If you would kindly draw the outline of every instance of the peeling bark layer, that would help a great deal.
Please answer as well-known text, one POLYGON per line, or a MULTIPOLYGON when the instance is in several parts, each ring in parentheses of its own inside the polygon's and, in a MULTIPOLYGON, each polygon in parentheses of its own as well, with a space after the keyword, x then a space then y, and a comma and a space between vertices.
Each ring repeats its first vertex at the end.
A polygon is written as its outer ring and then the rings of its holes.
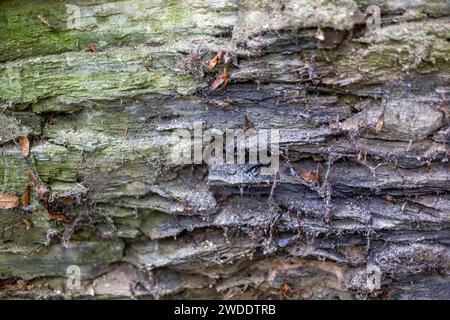
POLYGON ((450 299, 450 172, 449 167, 450 29, 448 1, 308 0, 187 0, 85 0, 75 4, 69 1, 3 1, 0 7, 0 195, 14 195, 22 199, 14 209, 0 209, 0 296, 7 298, 135 298, 170 299, 180 298, 251 299, 450 299), (178 128, 193 132, 195 123, 202 122, 202 129, 279 129, 280 167, 275 177, 264 174, 262 165, 199 164, 174 164, 170 158, 178 144, 173 134, 178 128), (367 27, 367 10, 376 5, 381 11, 380 28, 367 27), (68 270, 76 265, 82 273, 80 287, 68 287, 68 270), (211 90, 211 85, 226 68, 230 79, 222 89, 211 90), (31 154, 25 155, 19 137, 29 137, 31 154), (219 64, 207 67, 219 50, 224 52, 219 64), (370 286, 374 269, 381 286, 370 286))

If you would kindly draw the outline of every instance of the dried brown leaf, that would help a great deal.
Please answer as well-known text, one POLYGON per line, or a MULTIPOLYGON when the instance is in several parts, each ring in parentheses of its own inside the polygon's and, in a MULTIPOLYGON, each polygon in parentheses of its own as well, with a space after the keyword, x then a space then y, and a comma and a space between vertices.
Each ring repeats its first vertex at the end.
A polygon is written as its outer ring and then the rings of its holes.
POLYGON ((49 28, 52 29, 53 27, 48 20, 41 15, 37 15, 37 18, 44 24, 49 28))
POLYGON ((220 50, 218 50, 214 58, 210 60, 209 64, 208 65, 208 69, 210 70, 214 69, 214 67, 222 62, 223 54, 224 56, 224 51, 220 50))
POLYGON ((65 216, 58 212, 54 212, 50 211, 48 213, 51 218, 58 221, 62 222, 65 221, 65 216))
POLYGON ((96 53, 97 51, 96 47, 93 43, 89 43, 88 46, 88 48, 89 52, 96 53))
POLYGON ((208 65, 208 69, 210 70, 214 69, 215 66, 219 63, 219 59, 217 55, 212 59, 211 59, 208 65))
POLYGON ((288 283, 285 283, 280 290, 280 291, 282 298, 287 298, 293 293, 294 289, 287 284, 288 283))
POLYGON ((32 223, 28 220, 24 218, 23 219, 22 217, 21 222, 25 227, 28 232, 32 227, 32 223))
POLYGON ((7 284, 6 284, 2 287, 7 291, 12 292, 25 291, 29 291, 35 288, 36 286, 25 281, 21 280, 20 280, 15 283, 7 284))
POLYGON ((18 197, 14 195, 4 194, 0 194, 0 209, 12 209, 18 206, 20 201, 19 197, 18 197))
POLYGON ((375 128, 375 134, 379 134, 377 133, 381 132, 384 122, 384 115, 382 115, 377 122, 375 128))
POLYGON ((316 173, 310 171, 304 170, 300 170, 299 177, 306 182, 311 184, 316 182, 318 181, 318 177, 316 173))
POLYGON ((29 137, 24 136, 20 136, 18 140, 21 148, 21 152, 24 157, 28 157, 30 152, 30 142, 28 138, 29 137))
POLYGON ((215 91, 216 90, 220 87, 223 88, 225 88, 228 83, 229 79, 229 78, 226 66, 219 75, 216 77, 215 81, 211 84, 210 89, 211 91, 215 91))
POLYGON ((21 198, 20 203, 24 206, 29 206, 30 202, 31 194, 31 185, 29 184, 28 183, 25 187, 24 192, 21 198))

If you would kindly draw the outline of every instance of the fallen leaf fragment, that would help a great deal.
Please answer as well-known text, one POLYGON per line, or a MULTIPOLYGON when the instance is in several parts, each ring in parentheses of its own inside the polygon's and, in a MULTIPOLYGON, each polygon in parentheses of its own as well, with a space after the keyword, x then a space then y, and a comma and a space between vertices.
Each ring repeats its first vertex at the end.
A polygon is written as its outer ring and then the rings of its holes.
POLYGON ((219 63, 219 59, 217 55, 212 59, 211 59, 208 65, 208 69, 211 70, 219 63))
POLYGON ((18 140, 21 148, 21 152, 24 157, 28 157, 30 152, 30 142, 28 138, 29 137, 24 136, 20 136, 18 140))
POLYGON ((316 173, 309 171, 301 169, 299 174, 300 178, 306 182, 311 184, 316 182, 318 181, 318 177, 316 173))
POLYGON ((12 195, 4 194, 0 194, 0 209, 12 209, 18 206, 20 201, 19 197, 12 195))
POLYGON ((25 189, 20 201, 20 202, 22 205, 23 206, 29 206, 30 202, 31 189, 31 185, 29 184, 28 183, 25 187, 25 189))
POLYGON ((22 217, 21 222, 25 227, 28 232, 32 227, 32 223, 28 220, 24 218, 23 219, 22 217))
POLYGON ((22 280, 18 280, 16 283, 12 283, 3 285, 2 289, 4 289, 7 291, 12 292, 25 291, 29 291, 35 288, 36 286, 27 282, 22 280))
POLYGON ((59 212, 55 212, 49 211, 48 213, 51 218, 58 221, 65 221, 65 217, 60 213, 59 212))
POLYGON ((89 43, 88 46, 88 48, 89 52, 96 53, 97 51, 96 47, 93 43, 89 43))
POLYGON ((280 291, 283 298, 288 298, 288 296, 292 294, 293 290, 294 291, 292 287, 291 287, 287 284, 285 283, 282 287, 280 291))
POLYGON ((377 133, 381 132, 384 122, 384 115, 382 115, 377 122, 375 128, 375 134, 379 134, 377 133))
POLYGON ((227 68, 224 68, 220 74, 216 77, 215 81, 211 84, 210 89, 212 91, 214 91, 218 89, 219 87, 224 88, 225 88, 229 81, 229 77, 228 75, 227 68))
POLYGON ((216 65, 221 63, 223 58, 224 52, 225 51, 219 50, 218 50, 214 58, 210 60, 209 64, 208 65, 208 69, 210 70, 214 69, 214 68, 216 65))
POLYGON ((48 20, 41 15, 37 15, 37 18, 45 25, 49 28, 52 29, 53 27, 48 20))

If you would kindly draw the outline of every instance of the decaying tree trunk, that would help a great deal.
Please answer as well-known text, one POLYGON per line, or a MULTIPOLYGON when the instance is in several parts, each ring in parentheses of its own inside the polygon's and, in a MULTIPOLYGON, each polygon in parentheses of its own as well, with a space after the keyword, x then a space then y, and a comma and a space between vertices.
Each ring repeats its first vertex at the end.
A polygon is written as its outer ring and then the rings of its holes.
POLYGON ((450 173, 449 169, 450 11, 448 0, 413 1, 391 0, 143 0, 25 1, 1 0, 0 5, 0 213, 0 296, 11 298, 212 298, 337 299, 370 298, 397 299, 450 298, 450 173), (274 177, 261 174, 261 165, 175 164, 169 160, 177 145, 172 134, 176 129, 193 129, 193 123, 202 121, 204 129, 278 129, 280 133, 280 169, 274 177), (381 11, 380 26, 366 24, 375 8, 381 11), (72 278, 80 268, 80 287, 72 278), (210 87, 222 75, 218 88, 210 87))

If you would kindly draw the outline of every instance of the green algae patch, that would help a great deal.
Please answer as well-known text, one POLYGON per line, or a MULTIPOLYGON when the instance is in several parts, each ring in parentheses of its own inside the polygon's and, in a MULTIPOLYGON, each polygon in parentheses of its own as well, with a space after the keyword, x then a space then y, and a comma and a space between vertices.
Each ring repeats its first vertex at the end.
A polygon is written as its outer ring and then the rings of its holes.
POLYGON ((30 153, 34 156, 35 167, 39 176, 44 182, 49 183, 52 181, 71 182, 76 182, 77 169, 82 161, 82 155, 80 151, 66 149, 65 147, 49 143, 43 143, 33 148, 30 153))
POLYGON ((46 240, 47 232, 51 226, 49 221, 50 219, 46 210, 40 205, 33 200, 30 205, 31 213, 25 213, 18 210, 0 210, 0 221, 1 241, 6 242, 13 242, 20 245, 33 244, 43 244, 46 240))
POLYGON ((42 122, 42 118, 35 114, 30 112, 8 112, 0 113, 0 145, 4 144, 13 140, 21 136, 39 136, 42 132, 41 128, 42 122))
POLYGON ((28 169, 28 165, 26 159, 21 155, 20 151, 17 147, 13 146, 8 148, 4 147, 0 148, 0 193, 17 194, 21 194, 29 180, 27 173, 28 169))
POLYGON ((18 62, 7 63, 0 71, 0 99, 14 103, 34 103, 40 100, 53 99, 55 104, 78 104, 90 101, 106 101, 129 98, 134 96, 146 94, 177 95, 191 94, 200 88, 204 86, 203 79, 196 78, 185 74, 179 68, 187 58, 181 54, 152 52, 146 47, 133 48, 121 48, 102 53, 71 53, 35 58, 18 62), (150 60, 154 62, 151 67, 145 63, 150 60))
POLYGON ((124 0, 107 2, 91 0, 74 3, 73 1, 26 1, 4 0, 2 4, 2 10, 0 17, 0 62, 35 56, 85 50, 89 43, 94 43, 99 51, 115 46, 143 44, 161 44, 185 38, 190 36, 207 35, 216 36, 231 31, 237 16, 237 6, 233 0, 215 2, 194 0, 180 1, 167 0, 135 1, 124 0))
POLYGON ((21 1, 7 0, 2 2, 2 11, 0 14, 0 28, 2 31, 0 34, 0 61, 13 60, 22 57, 59 53, 69 50, 73 50, 77 48, 76 40, 70 36, 67 30, 65 30, 66 22, 66 8, 63 2, 59 1, 21 1), (38 17, 39 16, 49 21, 51 28, 43 23, 38 17))
POLYGON ((7 116, 3 114, 0 114, 0 144, 8 142, 20 136, 27 136, 30 132, 29 128, 20 125, 19 121, 13 117, 7 116))

